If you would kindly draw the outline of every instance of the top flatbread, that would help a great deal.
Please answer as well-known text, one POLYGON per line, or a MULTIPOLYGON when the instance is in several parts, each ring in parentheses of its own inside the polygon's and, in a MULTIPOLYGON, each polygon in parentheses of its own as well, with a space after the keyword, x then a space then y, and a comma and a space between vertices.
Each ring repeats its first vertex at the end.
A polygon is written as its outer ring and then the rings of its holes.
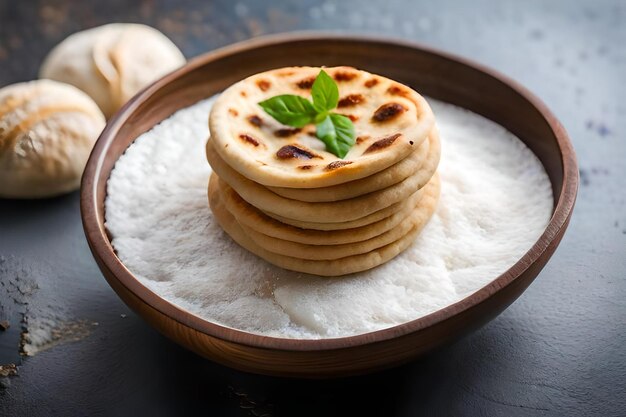
POLYGON ((357 141, 343 160, 325 150, 325 144, 315 137, 315 127, 311 125, 299 130, 284 126, 265 113, 258 103, 274 96, 284 94, 296 94, 310 99, 310 88, 320 69, 316 67, 289 67, 256 74, 235 84, 222 93, 214 105, 209 118, 210 133, 216 149, 224 161, 241 174, 254 181, 267 186, 298 188, 314 188, 331 186, 366 177, 397 163, 419 148, 434 125, 434 116, 425 99, 412 89, 389 79, 349 67, 324 68, 326 72, 337 81, 339 89, 339 106, 335 111, 351 118, 355 126, 357 141))

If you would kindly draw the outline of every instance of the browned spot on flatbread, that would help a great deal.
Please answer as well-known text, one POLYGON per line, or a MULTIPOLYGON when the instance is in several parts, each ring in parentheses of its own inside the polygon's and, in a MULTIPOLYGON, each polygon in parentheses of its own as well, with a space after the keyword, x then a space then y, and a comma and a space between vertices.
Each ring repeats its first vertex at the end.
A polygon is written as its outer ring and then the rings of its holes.
POLYGON ((260 142, 256 139, 250 135, 246 134, 241 134, 240 133, 239 138, 245 142, 249 143, 256 147, 260 146, 260 142))
POLYGON ((374 78, 370 78, 372 79, 367 80, 364 84, 365 87, 370 88, 371 88, 378 84, 378 79, 374 78))
POLYGON ((290 76, 296 73, 292 70, 280 70, 282 71, 278 72, 278 75, 283 77, 290 76))
POLYGON ((324 170, 329 171, 334 170, 339 168, 353 163, 353 161, 351 161, 337 160, 330 163, 324 168, 324 170))
POLYGON ((310 89, 312 86, 315 80, 315 77, 311 76, 311 77, 306 78, 297 82, 296 85, 298 88, 303 89, 310 89))
POLYGON ((401 135, 400 133, 396 133, 396 134, 380 139, 376 141, 367 148, 362 154, 365 154, 381 150, 386 148, 392 145, 401 135))
POLYGON ((246 96, 247 98, 247 94, 246 91, 242 91, 241 90, 240 95, 245 98, 246 96))
POLYGON ((263 120, 257 115, 249 115, 247 119, 249 123, 253 125, 253 126, 260 127, 263 125, 263 120))
POLYGON ((232 108, 229 108, 228 112, 234 117, 237 117, 239 113, 238 112, 238 111, 232 108))
POLYGON ((401 86, 397 85, 393 85, 387 89, 387 93, 393 95, 405 97, 409 96, 410 94, 409 90, 401 86))
POLYGON ((365 100, 364 96, 360 94, 350 94, 339 100, 337 107, 341 108, 344 107, 351 107, 361 103, 365 100))
POLYGON ((313 165, 302 165, 297 167, 300 169, 303 170, 309 170, 313 168, 315 166, 313 165))
POLYGON ((340 82, 353 80, 358 75, 356 72, 348 71, 338 71, 334 73, 334 78, 335 80, 340 82))
POLYGON ((392 102, 381 105, 374 113, 372 119, 377 122, 386 122, 395 118, 407 110, 402 105, 394 102, 392 102))
POLYGON ((277 137, 282 138, 286 138, 294 135, 300 132, 302 130, 299 128, 282 128, 274 131, 274 135, 277 137))
POLYGON ((356 139, 356 144, 360 144, 370 138, 370 136, 365 135, 363 136, 358 136, 356 139))
POLYGON ((285 145, 276 152, 276 156, 280 159, 305 159, 320 158, 320 156, 309 150, 293 145, 285 145))
POLYGON ((257 86, 263 91, 266 91, 271 87, 271 83, 269 81, 262 79, 256 81, 257 86))
POLYGON ((349 114, 341 114, 344 116, 348 118, 353 122, 355 122, 359 120, 359 117, 355 115, 349 114))

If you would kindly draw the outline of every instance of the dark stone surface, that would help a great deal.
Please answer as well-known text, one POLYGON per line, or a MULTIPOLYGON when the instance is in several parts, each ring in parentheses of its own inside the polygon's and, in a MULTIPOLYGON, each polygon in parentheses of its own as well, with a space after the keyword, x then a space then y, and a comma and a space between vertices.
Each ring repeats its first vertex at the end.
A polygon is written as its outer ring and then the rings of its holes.
POLYGON ((301 29, 331 29, 390 35, 419 41, 483 62, 515 78, 545 100, 570 132, 581 163, 581 188, 572 223, 557 253, 529 290, 496 320, 450 347, 401 368, 364 377, 322 382, 283 380, 240 373, 203 360, 163 338, 126 308, 104 281, 89 253, 80 222, 77 193, 51 200, 26 202, 0 200, 0 320, 8 319, 12 327, 0 333, 0 365, 19 361, 19 336, 25 321, 32 339, 41 331, 52 331, 55 336, 46 349, 21 361, 18 377, 0 378, 0 412, 1 416, 206 414, 223 416, 274 415, 383 415, 626 416, 626 4, 620 1, 409 1, 359 2, 352 0, 319 2, 309 1, 110 1, 97 2, 0 0, 0 85, 34 78, 45 53, 65 36, 77 30, 113 21, 146 22, 169 34, 188 57, 255 35, 301 29))

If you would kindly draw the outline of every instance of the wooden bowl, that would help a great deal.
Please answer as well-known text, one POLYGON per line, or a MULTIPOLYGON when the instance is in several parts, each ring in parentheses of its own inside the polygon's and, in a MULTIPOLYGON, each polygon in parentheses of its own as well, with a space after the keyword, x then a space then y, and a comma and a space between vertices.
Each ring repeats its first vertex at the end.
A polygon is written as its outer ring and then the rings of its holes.
POLYGON ((400 41, 338 35, 304 34, 285 34, 248 41, 226 47, 195 58, 182 68, 166 76, 139 93, 110 120, 96 144, 84 172, 81 194, 82 219, 89 246, 105 278, 121 298, 138 314, 167 337, 201 355, 230 367, 258 373, 284 376, 318 378, 360 374, 401 364, 475 329, 500 313, 528 287, 554 252, 566 229, 573 209, 578 186, 578 170, 574 151, 565 130, 543 103, 517 83, 483 66, 423 46, 400 41), (116 256, 104 225, 104 203, 109 175, 116 161, 135 138, 178 110, 217 93, 246 76, 269 69, 294 65, 328 66, 349 65, 386 76, 411 86, 423 94, 470 109, 502 125, 519 137, 541 160, 552 182, 555 206, 552 218, 540 238, 515 265, 480 290, 456 303, 419 319, 387 329, 356 336, 315 340, 300 340, 261 336, 221 326, 198 317, 166 301, 140 283, 116 256))

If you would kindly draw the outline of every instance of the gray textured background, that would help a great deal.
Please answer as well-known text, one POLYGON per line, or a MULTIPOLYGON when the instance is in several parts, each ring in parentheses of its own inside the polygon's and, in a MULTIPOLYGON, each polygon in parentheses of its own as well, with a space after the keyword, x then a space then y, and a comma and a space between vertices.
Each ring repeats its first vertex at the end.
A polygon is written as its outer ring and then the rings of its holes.
POLYGON ((546 102, 568 129, 579 157, 582 184, 571 225, 555 256, 526 293, 496 320, 450 347, 401 368, 365 377, 323 382, 293 381, 239 373, 204 360, 164 339, 126 308, 104 281, 89 253, 80 222, 77 193, 39 202, 0 201, 0 320, 9 319, 13 327, 0 334, 0 364, 21 361, 18 376, 0 379, 0 416, 90 415, 144 415, 201 414, 230 416, 267 415, 383 415, 626 416, 626 66, 626 1, 394 1, 177 1, 54 1, 0 0, 0 85, 35 78, 40 61, 51 47, 73 31, 113 21, 145 22, 162 30, 179 45, 187 57, 257 35, 303 29, 345 30, 354 33, 376 33, 419 41, 482 62, 520 81, 546 102), (26 329, 34 340, 41 331, 52 331, 55 336, 37 355, 21 360, 18 351, 20 332, 26 329))

